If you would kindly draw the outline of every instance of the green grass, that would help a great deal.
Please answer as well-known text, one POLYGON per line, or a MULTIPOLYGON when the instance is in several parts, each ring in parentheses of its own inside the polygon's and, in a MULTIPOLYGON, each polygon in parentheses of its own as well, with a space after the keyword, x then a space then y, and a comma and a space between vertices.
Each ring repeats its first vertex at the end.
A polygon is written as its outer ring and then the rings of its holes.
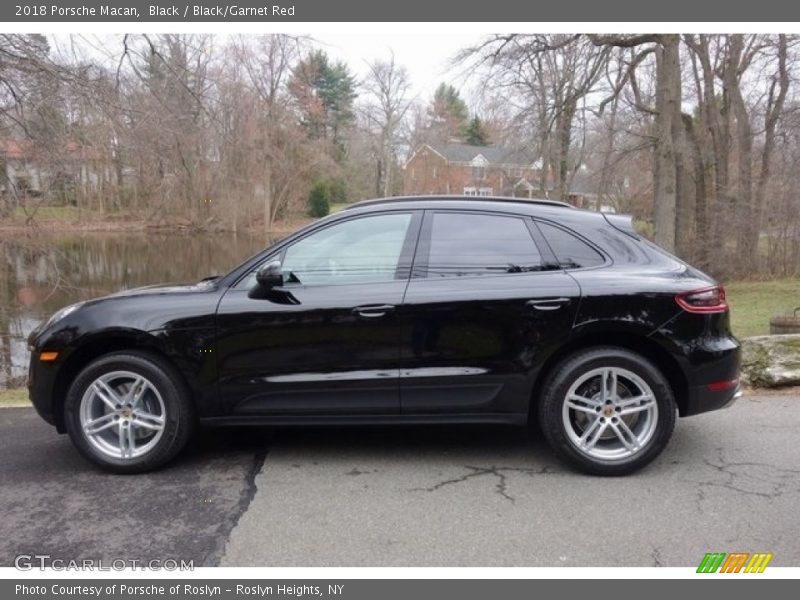
POLYGON ((333 214, 338 212, 349 206, 350 206, 351 203, 334 203, 330 204, 330 214, 333 214))
MULTIPOLYGON (((63 221, 74 221, 79 219, 79 212, 77 208, 72 206, 42 206, 37 209, 35 213, 35 219, 41 219, 63 221)), ((24 219, 26 216, 22 208, 16 208, 15 216, 20 219, 24 219)), ((33 209, 29 209, 31 212, 33 209)))
POLYGON ((739 338, 769 334, 769 322, 770 318, 777 315, 786 314, 796 307, 800 306, 800 279, 784 279, 771 281, 738 281, 727 283, 725 287, 728 301, 731 307, 731 317, 733 333, 739 338))
POLYGON ((23 407, 30 406, 27 390, 23 389, 12 389, 8 390, 0 390, 0 408, 9 407, 23 407))

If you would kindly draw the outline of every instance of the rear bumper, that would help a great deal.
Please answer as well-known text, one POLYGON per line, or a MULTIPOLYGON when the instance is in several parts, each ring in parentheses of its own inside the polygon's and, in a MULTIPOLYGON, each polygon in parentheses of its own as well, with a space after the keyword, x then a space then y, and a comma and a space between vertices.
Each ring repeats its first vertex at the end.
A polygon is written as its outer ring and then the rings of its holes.
POLYGON ((689 389, 689 395, 687 402, 686 410, 681 416, 688 416, 721 409, 731 406, 742 394, 742 390, 741 385, 737 384, 729 389, 720 391, 713 391, 709 389, 707 385, 695 386, 689 389))
POLYGON ((680 416, 690 416, 724 408, 732 404, 741 393, 739 384, 741 353, 741 347, 737 339, 730 334, 727 324, 727 315, 692 315, 683 313, 651 338, 659 341, 677 362, 683 376, 684 382, 672 382, 676 393, 680 416))

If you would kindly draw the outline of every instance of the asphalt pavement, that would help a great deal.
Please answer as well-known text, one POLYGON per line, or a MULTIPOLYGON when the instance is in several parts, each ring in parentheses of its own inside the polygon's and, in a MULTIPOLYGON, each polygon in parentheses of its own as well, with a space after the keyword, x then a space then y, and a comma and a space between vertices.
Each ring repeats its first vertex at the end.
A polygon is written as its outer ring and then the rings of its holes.
POLYGON ((800 566, 798 511, 800 493, 800 396, 755 397, 744 398, 728 410, 679 420, 668 450, 643 472, 619 479, 581 476, 556 460, 545 444, 522 429, 495 427, 454 427, 209 430, 167 468, 150 475, 118 476, 103 474, 80 458, 65 436, 58 436, 29 409, 0 409, 0 565, 11 565, 16 554, 38 552, 68 558, 182 558, 198 565, 259 566, 696 566, 706 552, 772 552, 772 566, 800 566))

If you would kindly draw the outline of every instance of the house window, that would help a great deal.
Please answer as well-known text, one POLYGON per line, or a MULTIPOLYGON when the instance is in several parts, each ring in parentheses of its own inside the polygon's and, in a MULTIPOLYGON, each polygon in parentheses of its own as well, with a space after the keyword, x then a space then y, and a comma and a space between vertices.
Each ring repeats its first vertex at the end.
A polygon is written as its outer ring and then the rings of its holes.
POLYGON ((472 168, 473 179, 478 180, 483 180, 485 177, 485 167, 482 165, 474 165, 472 168))
POLYGON ((416 181, 416 178, 415 171, 412 167, 410 174, 411 178, 412 181, 416 181))
POLYGON ((435 179, 437 178, 437 171, 436 167, 433 167, 432 170, 432 178, 435 179))
POLYGON ((493 194, 493 188, 487 187, 482 187, 478 189, 478 191, 477 195, 480 196, 486 197, 494 195, 493 194))
POLYGON ((466 196, 477 196, 478 192, 477 188, 473 187, 465 187, 463 193, 466 196))

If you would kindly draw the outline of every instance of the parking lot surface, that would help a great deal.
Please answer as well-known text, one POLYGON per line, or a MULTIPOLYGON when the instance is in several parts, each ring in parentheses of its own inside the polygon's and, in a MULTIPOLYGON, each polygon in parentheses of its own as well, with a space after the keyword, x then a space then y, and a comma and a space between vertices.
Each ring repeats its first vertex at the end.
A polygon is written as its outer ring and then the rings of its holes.
POLYGON ((65 436, 59 436, 28 409, 0 409, 0 503, 0 565, 10 565, 17 553, 39 552, 68 557, 194 558, 196 565, 263 566, 694 566, 706 552, 772 552, 774 566, 800 566, 800 542, 797 538, 797 508, 800 497, 800 398, 793 396, 746 397, 728 410, 679 420, 672 441, 661 457, 639 474, 622 478, 598 478, 578 474, 556 460, 544 443, 523 429, 466 427, 311 429, 209 431, 168 467, 153 475, 115 476, 99 472, 79 457, 65 436))

